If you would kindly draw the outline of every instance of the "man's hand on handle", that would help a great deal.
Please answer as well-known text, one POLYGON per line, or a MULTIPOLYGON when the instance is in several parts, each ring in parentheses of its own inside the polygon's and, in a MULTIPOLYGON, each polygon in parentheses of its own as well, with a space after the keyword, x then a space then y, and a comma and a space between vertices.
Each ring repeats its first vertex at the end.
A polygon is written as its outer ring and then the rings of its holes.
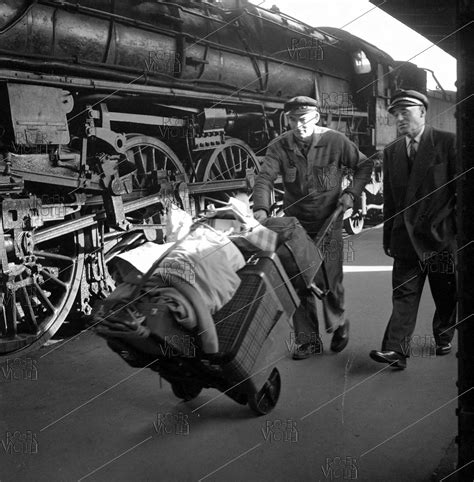
POLYGON ((339 205, 343 206, 344 212, 351 208, 353 208, 354 202, 354 198, 352 194, 346 192, 341 195, 338 201, 339 205))
POLYGON ((257 221, 262 222, 266 219, 267 219, 268 215, 265 210, 261 209, 254 211, 253 216, 254 214, 254 217, 257 221))
POLYGON ((387 256, 392 257, 393 257, 391 250, 389 247, 384 246, 384 251, 387 256))

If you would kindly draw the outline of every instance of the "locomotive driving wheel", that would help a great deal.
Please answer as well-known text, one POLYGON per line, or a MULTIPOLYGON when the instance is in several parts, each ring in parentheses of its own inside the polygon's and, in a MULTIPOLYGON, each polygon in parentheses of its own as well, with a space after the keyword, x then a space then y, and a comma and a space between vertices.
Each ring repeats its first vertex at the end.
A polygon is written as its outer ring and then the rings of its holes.
POLYGON ((6 232, 3 254, 3 265, 7 264, 1 282, 2 287, 0 297, 0 358, 21 355, 38 348, 51 338, 65 320, 73 305, 80 285, 84 264, 84 235, 82 231, 57 236, 35 244, 35 233, 31 231, 24 231, 14 239, 6 232))
MULTIPOLYGON (((220 181, 240 179, 246 179, 249 174, 257 174, 260 169, 260 165, 256 156, 250 147, 244 142, 239 139, 229 138, 221 145, 211 151, 205 151, 205 153, 199 160, 196 167, 196 175, 197 181, 204 182, 220 181)), ((230 196, 235 196, 236 192, 215 192, 206 197, 205 201, 222 203, 226 203, 230 196)), ((253 189, 253 185, 248 185, 247 190, 253 189)), ((250 204, 252 203, 250 198, 250 204)))

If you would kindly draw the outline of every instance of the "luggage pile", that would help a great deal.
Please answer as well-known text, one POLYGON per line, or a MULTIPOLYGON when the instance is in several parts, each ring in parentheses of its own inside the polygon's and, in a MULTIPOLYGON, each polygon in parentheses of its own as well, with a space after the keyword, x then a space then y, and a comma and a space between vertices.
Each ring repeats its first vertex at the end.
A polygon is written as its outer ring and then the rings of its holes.
MULTIPOLYGON (((239 242, 231 241, 227 236, 211 227, 209 219, 193 223, 186 235, 177 235, 174 244, 136 247, 137 253, 126 253, 118 262, 118 270, 121 274, 121 282, 113 293, 96 307, 94 314, 95 331, 107 341, 108 346, 132 367, 147 367, 157 372, 170 383, 176 397, 187 401, 196 398, 203 388, 216 388, 241 405, 247 404, 256 414, 263 415, 272 410, 278 401, 281 385, 280 375, 272 357, 272 331, 278 322, 290 320, 299 303, 295 290, 274 249, 267 251, 260 249, 247 250, 248 243, 242 243, 243 231, 239 230, 239 242), (133 262, 134 254, 139 261, 133 262), (212 272, 212 261, 216 269, 212 272), (156 250, 154 257, 149 254, 156 250)), ((255 239, 275 239, 260 228, 251 230, 250 243, 255 239)))

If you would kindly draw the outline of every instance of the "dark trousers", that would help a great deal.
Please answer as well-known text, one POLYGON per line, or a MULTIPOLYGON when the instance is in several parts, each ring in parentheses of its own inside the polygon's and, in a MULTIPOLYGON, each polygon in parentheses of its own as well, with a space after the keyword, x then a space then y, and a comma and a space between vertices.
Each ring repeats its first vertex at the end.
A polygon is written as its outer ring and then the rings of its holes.
MULTIPOLYGON (((344 254, 342 234, 342 220, 335 223, 334 227, 328 234, 321 248, 326 269, 328 281, 328 287, 330 291, 326 297, 322 299, 323 315, 325 319, 325 325, 336 329, 344 320, 344 297, 343 276, 343 260, 344 254)), ((297 309, 293 317, 293 321, 295 333, 295 338, 297 343, 307 343, 319 336, 319 326, 317 312, 317 298, 312 292, 299 290, 298 294, 301 300, 301 304, 297 309)), ((319 269, 315 277, 315 284, 322 289, 325 284, 323 274, 323 270, 319 269)), ((309 232, 308 234, 314 239, 316 233, 309 232)))
POLYGON ((392 284, 393 290, 392 294, 393 310, 382 343, 382 350, 394 351, 409 356, 409 344, 415 328, 418 309, 426 277, 428 278, 436 309, 433 319, 433 333, 436 344, 441 345, 451 342, 454 335, 454 330, 456 307, 456 283, 454 271, 454 262, 447 252, 432 257, 427 261, 394 259, 392 278, 392 284))

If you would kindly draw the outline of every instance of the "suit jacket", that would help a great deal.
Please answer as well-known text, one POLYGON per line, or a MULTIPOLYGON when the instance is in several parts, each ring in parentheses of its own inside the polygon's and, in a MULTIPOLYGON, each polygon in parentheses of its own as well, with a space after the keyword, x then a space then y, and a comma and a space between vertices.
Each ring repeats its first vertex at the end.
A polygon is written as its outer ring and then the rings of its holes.
POLYGON ((418 258, 424 260, 434 252, 438 252, 444 249, 453 249, 455 238, 455 214, 454 210, 455 198, 455 135, 425 126, 410 175, 408 169, 408 157, 406 147, 405 136, 399 138, 384 150, 384 248, 390 248, 393 256, 408 259, 418 258))
POLYGON ((358 197, 371 177, 373 161, 366 158, 344 134, 330 129, 323 129, 322 132, 314 133, 306 157, 300 150, 291 132, 287 132, 271 142, 267 148, 266 155, 253 189, 254 210, 262 209, 268 212, 270 208, 272 187, 275 181, 280 174, 284 185, 284 210, 286 215, 295 217, 311 232, 317 232, 319 228, 335 209, 342 190, 341 185, 344 166, 354 170, 354 180, 352 186, 345 190, 358 197))

